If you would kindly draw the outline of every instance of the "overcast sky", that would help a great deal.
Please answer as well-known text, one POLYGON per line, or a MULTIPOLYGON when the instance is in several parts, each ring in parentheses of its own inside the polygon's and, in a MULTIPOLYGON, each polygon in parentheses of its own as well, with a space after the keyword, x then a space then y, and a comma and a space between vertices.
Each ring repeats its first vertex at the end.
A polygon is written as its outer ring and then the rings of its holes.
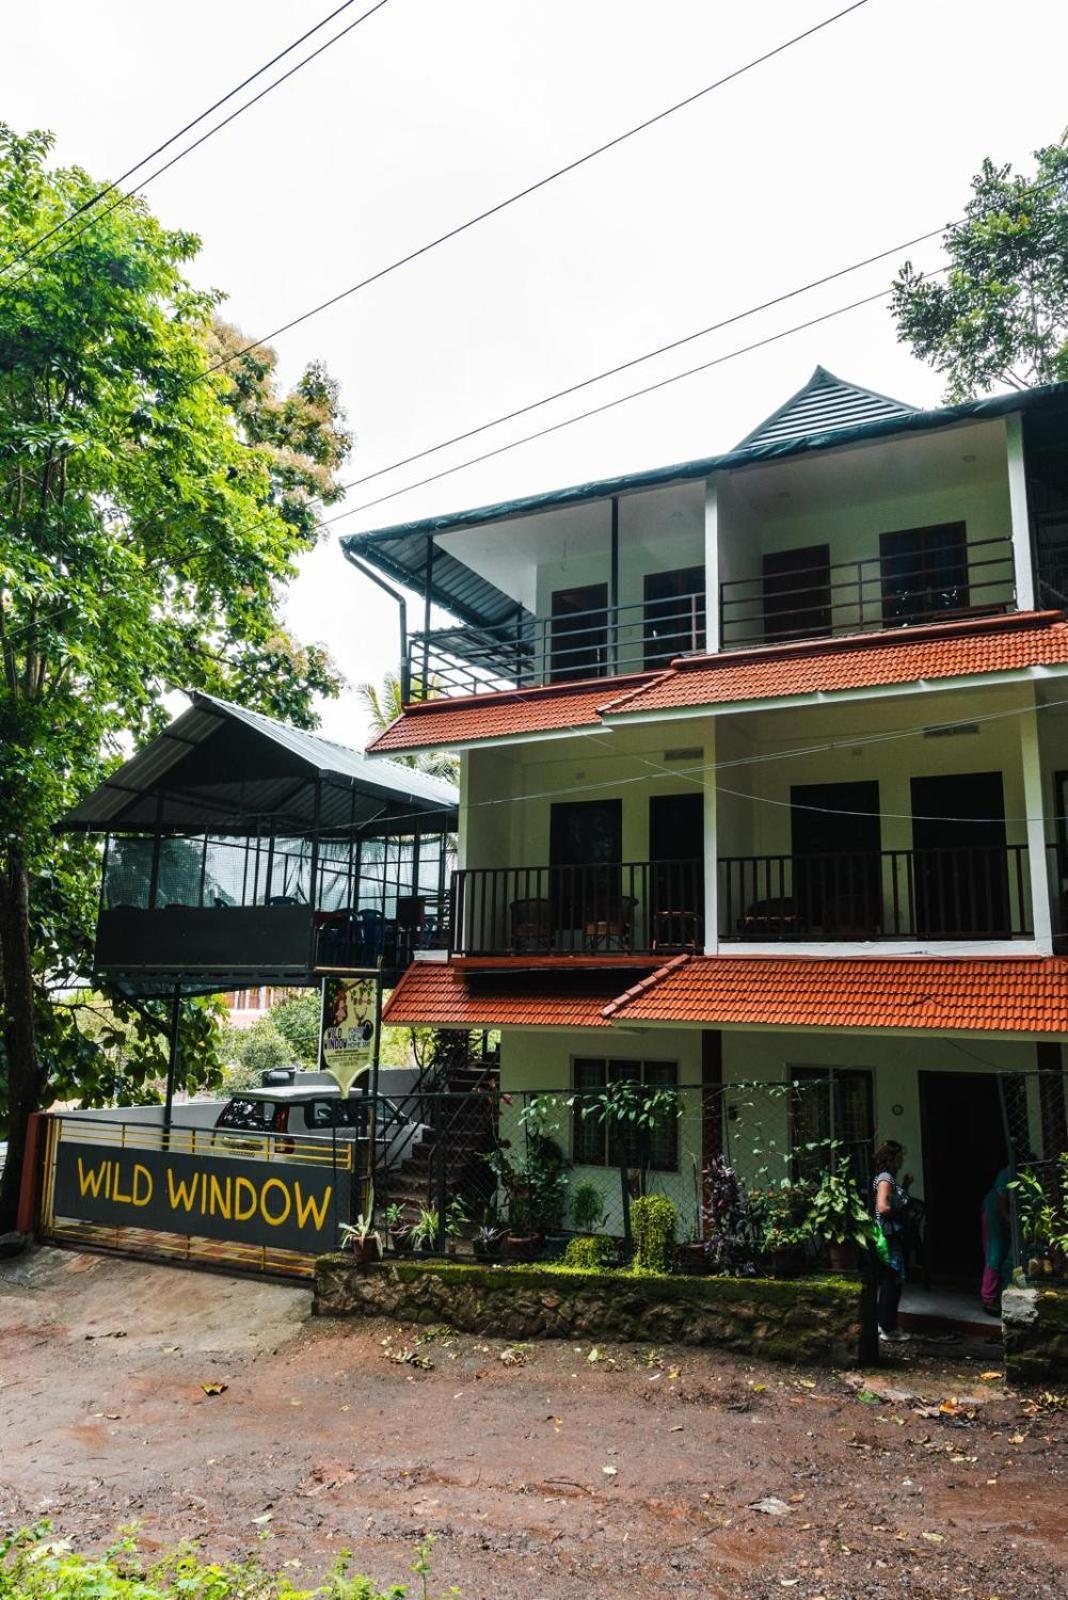
MULTIPOLYGON (((1033 148, 1059 138, 1067 121, 1068 6, 1049 0, 870 0, 859 11, 276 341, 284 379, 320 356, 339 380, 358 446, 344 476, 359 477, 457 432, 958 216, 983 155, 1029 167, 1033 148)), ((199 232, 204 244, 193 275, 229 294, 226 314, 254 338, 842 7, 844 0, 764 0, 744 6, 683 0, 391 0, 382 10, 146 190, 163 221, 199 232)), ((351 683, 380 677, 397 659, 394 608, 341 560, 335 535, 728 449, 822 364, 843 377, 916 404, 938 403, 940 381, 897 344, 886 308, 879 302, 337 523, 306 563, 288 604, 294 630, 326 644, 351 683)), ((4 6, 0 55, 0 117, 19 130, 47 126, 57 135, 57 158, 112 179, 331 9, 329 0, 183 0, 181 7, 135 0, 39 0, 33 6, 4 6)), ((870 268, 605 384, 352 493, 353 505, 613 396, 875 291, 892 276, 889 265, 870 268)), ((324 708, 324 727, 336 737, 360 743, 365 720, 351 696, 324 708)), ((364 9, 358 4, 285 64, 289 65, 364 9)), ((913 253, 922 267, 941 259, 936 242, 913 253)))

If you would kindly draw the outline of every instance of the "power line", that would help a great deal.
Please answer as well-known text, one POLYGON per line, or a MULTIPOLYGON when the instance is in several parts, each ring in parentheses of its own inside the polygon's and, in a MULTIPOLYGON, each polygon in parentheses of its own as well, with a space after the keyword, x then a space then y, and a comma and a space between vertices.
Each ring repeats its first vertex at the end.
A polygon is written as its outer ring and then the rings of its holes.
POLYGON ((390 263, 209 366, 201 376, 206 376, 251 350, 299 326, 401 268, 546 187, 558 179, 572 172, 812 36, 867 4, 870 0, 855 0, 848 6, 784 41, 679 101, 647 118, 589 151, 390 263))
MULTIPOLYGON (((331 521, 339 520, 340 516, 357 514, 561 430, 715 367, 884 298, 888 290, 884 287, 875 293, 861 298, 667 377, 632 391, 490 450, 403 487, 337 514, 331 521)), ((944 266, 920 276, 925 279, 947 270, 944 266)))
MULTIPOLYGON (((451 437, 440 441, 341 486, 345 489, 355 488, 470 438, 637 366, 760 313, 939 235, 950 225, 943 225, 845 267, 835 270, 714 323, 705 326, 558 390, 451 437)), ((355 507, 319 525, 323 526, 364 507, 355 507)))
MULTIPOLYGON (((32 243, 24 252, 11 256, 0 267, 3 272, 32 256, 47 240, 69 228, 79 216, 89 211, 127 179, 219 108, 353 4, 355 0, 345 1, 263 65, 118 178, 104 186, 32 243)), ((141 191, 325 52, 387 4, 389 0, 376 0, 375 4, 243 104, 213 126, 138 183, 137 190, 141 191)), ((72 234, 64 236, 42 259, 47 260, 60 249, 66 247, 133 196, 124 192, 105 209, 85 218, 72 234)), ((9 281, 14 285, 21 281, 39 263, 35 262, 9 281)))

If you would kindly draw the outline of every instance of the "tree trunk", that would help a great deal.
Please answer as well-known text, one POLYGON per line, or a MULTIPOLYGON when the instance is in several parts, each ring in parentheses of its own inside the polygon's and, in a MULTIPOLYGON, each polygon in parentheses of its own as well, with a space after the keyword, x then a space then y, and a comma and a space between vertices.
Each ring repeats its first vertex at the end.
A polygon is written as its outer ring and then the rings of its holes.
POLYGON ((0 969, 3 981, 3 1028, 8 1077, 8 1100, 7 1157, 0 1185, 0 1231, 14 1227, 22 1174, 25 1139, 30 1114, 39 1108, 44 1082, 37 1057, 29 926, 29 879, 21 850, 14 844, 0 859, 0 969))

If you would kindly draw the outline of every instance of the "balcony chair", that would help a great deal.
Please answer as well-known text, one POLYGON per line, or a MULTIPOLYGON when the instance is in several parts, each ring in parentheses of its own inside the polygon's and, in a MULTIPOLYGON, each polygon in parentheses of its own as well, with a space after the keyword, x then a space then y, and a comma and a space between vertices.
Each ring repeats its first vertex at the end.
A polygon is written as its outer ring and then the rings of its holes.
POLYGON ((803 939, 809 932, 808 922, 801 916, 794 897, 777 897, 753 901, 738 922, 737 926, 740 938, 754 942, 790 939, 803 939))
POLYGON ((512 949, 518 954, 534 951, 550 952, 553 942, 553 918, 550 900, 542 898, 522 898, 510 902, 510 912, 512 949))
POLYGON ((608 951, 615 941, 624 953, 630 953, 633 947, 633 934, 634 916, 637 905, 636 896, 611 893, 596 901, 591 911, 584 911, 583 934, 587 951, 591 954, 600 949, 608 951))

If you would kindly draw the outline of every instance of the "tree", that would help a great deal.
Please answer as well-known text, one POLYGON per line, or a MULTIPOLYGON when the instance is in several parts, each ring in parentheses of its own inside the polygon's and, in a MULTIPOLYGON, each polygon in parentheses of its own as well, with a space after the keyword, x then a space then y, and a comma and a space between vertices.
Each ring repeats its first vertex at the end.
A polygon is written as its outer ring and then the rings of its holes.
MULTIPOLYGON (((404 704, 400 681, 396 673, 386 672, 380 688, 367 681, 357 686, 357 692, 368 714, 372 731, 376 734, 381 733, 403 714, 404 704)), ((439 752, 428 751, 396 756, 392 758, 400 763, 453 783, 458 782, 459 766, 457 758, 439 752)))
POLYGON ((944 281, 921 274, 907 261, 893 285, 892 306, 900 340, 947 378, 946 399, 953 403, 1002 385, 1019 389, 1068 378, 1068 148, 1063 141, 1036 151, 1037 171, 1030 180, 986 159, 972 182, 973 195, 962 221, 950 227, 942 240, 950 265, 944 281))
POLYGON ((270 1019, 278 1033, 285 1041, 291 1057, 305 1067, 315 1069, 319 1063, 322 1020, 321 1015, 321 996, 318 988, 293 993, 271 1010, 270 1019))
MULTIPOLYGON (((92 845, 53 837, 50 824, 121 757, 120 736, 151 737, 167 719, 162 697, 176 687, 199 687, 310 726, 314 693, 336 694, 337 681, 324 650, 294 642, 278 621, 279 604, 298 555, 315 541, 315 505, 340 496, 335 474, 350 448, 333 383, 318 364, 309 368, 290 396, 276 392, 272 352, 256 348, 213 372, 212 365, 241 346, 237 331, 214 319, 220 295, 191 287, 183 272, 199 248, 194 235, 164 229, 141 200, 127 199, 0 280, 0 1001, 9 1152, 0 1195, 0 1227, 9 1224, 17 1195, 27 1117, 63 1088, 94 1104, 110 1091, 103 1054, 78 1024, 76 987, 87 977, 98 868, 92 845)), ((0 124, 0 245, 7 260, 77 208, 100 186, 80 169, 48 170, 49 134, 19 136, 0 124)), ((184 1007, 185 1060, 214 1072, 213 1022, 202 1004, 184 1007)), ((160 1003, 115 1000, 118 1021, 145 1028, 144 1072, 159 1053, 160 1003)))

